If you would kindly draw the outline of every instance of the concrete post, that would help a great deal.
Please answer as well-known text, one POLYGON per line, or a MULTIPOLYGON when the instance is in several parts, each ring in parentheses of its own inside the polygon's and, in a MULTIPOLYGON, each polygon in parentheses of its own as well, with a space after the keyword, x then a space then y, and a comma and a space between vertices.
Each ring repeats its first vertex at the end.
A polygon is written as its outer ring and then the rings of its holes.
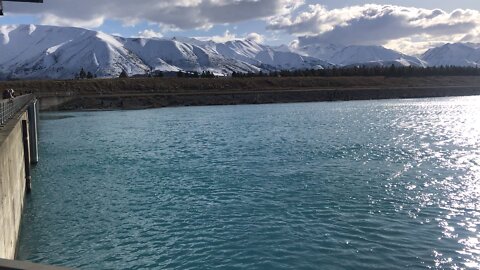
POLYGON ((26 193, 30 193, 31 191, 31 164, 30 160, 29 141, 29 136, 28 131, 29 133, 28 127, 29 129, 28 121, 26 120, 22 120, 22 128, 23 140, 24 152, 25 172, 25 178, 26 184, 25 188, 26 193))
POLYGON ((35 99, 30 105, 28 108, 29 127, 30 147, 30 153, 31 157, 30 160, 33 165, 37 164, 39 160, 38 149, 38 108, 37 103, 39 102, 35 99))

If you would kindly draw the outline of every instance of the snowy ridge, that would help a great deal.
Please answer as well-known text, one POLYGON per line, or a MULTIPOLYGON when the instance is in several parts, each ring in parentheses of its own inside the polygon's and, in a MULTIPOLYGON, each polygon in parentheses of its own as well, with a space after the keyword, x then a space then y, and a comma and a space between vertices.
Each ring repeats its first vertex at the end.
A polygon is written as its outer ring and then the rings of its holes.
POLYGON ((393 64, 399 66, 411 66, 426 67, 428 64, 416 57, 409 56, 380 46, 348 46, 333 55, 330 61, 340 66, 359 65, 365 64, 366 65, 370 65, 385 66, 393 64))
POLYGON ((392 64, 396 66, 413 66, 424 67, 428 65, 426 62, 416 57, 410 56, 379 46, 345 46, 330 44, 310 44, 302 47, 293 47, 292 51, 324 59, 338 66, 391 66, 392 64))
POLYGON ((333 66, 332 64, 326 61, 323 61, 316 58, 305 56, 292 52, 283 50, 282 49, 278 50, 268 46, 262 45, 250 40, 237 40, 224 43, 215 44, 215 50, 220 53, 230 58, 249 63, 256 66, 260 66, 266 69, 274 70, 275 69, 302 69, 313 68, 318 69, 327 68, 333 66))
POLYGON ((82 68, 99 77, 116 77, 124 70, 130 75, 142 75, 157 71, 194 71, 198 72, 209 71, 219 75, 228 75, 234 72, 240 73, 281 70, 312 69, 321 69, 336 66, 415 66, 419 67, 448 65, 476 67, 480 62, 480 44, 464 43, 448 44, 429 50, 420 58, 403 54, 380 46, 348 46, 329 44, 311 44, 301 47, 297 45, 272 47, 260 44, 250 40, 236 40, 220 43, 185 37, 177 37, 172 39, 124 38, 81 28, 32 25, 5 25, 0 27, 0 79, 31 79, 35 78, 68 79, 73 78, 82 68))
POLYGON ((222 74, 228 74, 234 72, 259 72, 259 68, 244 62, 231 60, 226 58, 222 55, 213 50, 196 45, 183 42, 177 40, 155 39, 121 39, 124 47, 136 55, 153 71, 159 70, 162 71, 178 71, 180 70, 201 72, 207 70, 222 74))
POLYGON ((428 50, 425 54, 422 55, 422 59, 428 62, 432 66, 460 66, 477 67, 480 63, 480 50, 477 44, 465 43, 467 44, 459 43, 453 44, 446 44, 442 46, 428 50))
POLYGON ((4 77, 15 78, 71 78, 83 68, 101 77, 108 77, 124 69, 131 74, 138 73, 145 73, 149 68, 135 55, 123 47, 121 43, 113 37, 103 33, 77 28, 51 27, 28 25, 22 25, 17 27, 11 26, 0 26, 0 72, 4 77))
POLYGON ((130 38, 117 37, 100 32, 80 28, 66 27, 26 25, 8 25, 0 27, 0 78, 41 78, 64 79, 72 78, 83 68, 99 77, 117 77, 124 69, 129 75, 144 74, 155 71, 210 71, 216 74, 228 75, 234 72, 258 72, 262 70, 319 68, 330 66, 327 62, 293 53, 276 51, 270 47, 258 44, 252 41, 235 41, 224 43, 207 42, 188 38, 160 39, 130 38))
POLYGON ((335 54, 339 52, 343 49, 345 48, 345 46, 332 44, 310 44, 299 47, 298 46, 297 44, 291 44, 290 48, 292 52, 294 52, 312 57, 314 57, 320 59, 324 59, 328 61, 331 61, 331 59, 335 54))

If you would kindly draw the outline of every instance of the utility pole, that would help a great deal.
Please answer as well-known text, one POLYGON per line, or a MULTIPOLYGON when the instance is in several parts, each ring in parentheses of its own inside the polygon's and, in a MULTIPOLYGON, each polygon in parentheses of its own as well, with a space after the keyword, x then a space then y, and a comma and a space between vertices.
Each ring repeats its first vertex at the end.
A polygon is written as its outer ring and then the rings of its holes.
POLYGON ((1 2, 20 2, 37 3, 43 3, 43 0, 0 0, 0 16, 1 16, 5 15, 3 13, 3 3, 1 2))

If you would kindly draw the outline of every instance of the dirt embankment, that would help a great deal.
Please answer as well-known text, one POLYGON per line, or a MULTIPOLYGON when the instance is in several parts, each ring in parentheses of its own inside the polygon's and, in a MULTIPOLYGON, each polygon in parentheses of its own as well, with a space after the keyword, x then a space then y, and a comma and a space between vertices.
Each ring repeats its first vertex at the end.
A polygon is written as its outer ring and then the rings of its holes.
POLYGON ((480 77, 433 77, 411 78, 357 77, 337 77, 333 78, 315 77, 296 77, 294 78, 222 78, 208 79, 176 78, 141 78, 52 81, 18 81, 0 82, 0 90, 7 88, 13 88, 19 93, 33 92, 48 103, 55 99, 50 109, 69 110, 94 109, 127 109, 177 106, 240 104, 273 103, 373 99, 430 97, 451 96, 480 95, 480 77))

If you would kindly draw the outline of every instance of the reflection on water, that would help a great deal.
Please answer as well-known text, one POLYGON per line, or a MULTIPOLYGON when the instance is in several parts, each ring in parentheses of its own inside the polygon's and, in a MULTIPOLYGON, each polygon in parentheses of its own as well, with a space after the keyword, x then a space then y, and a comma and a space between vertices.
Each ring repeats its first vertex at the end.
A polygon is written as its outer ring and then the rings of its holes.
MULTIPOLYGON (((141 111, 70 113, 71 118, 41 121, 41 164, 36 168, 34 191, 28 202, 23 224, 19 258, 86 269, 201 269, 224 268, 259 269, 388 269, 423 268, 445 269, 480 268, 480 97, 459 98, 275 105, 180 108, 141 111)), ((47 114, 48 118, 55 118, 61 114, 47 114)))
POLYGON ((416 176, 404 185, 409 191, 405 201, 398 207, 403 208, 405 204, 416 204, 416 209, 412 209, 411 217, 415 219, 421 219, 421 224, 435 222, 442 231, 442 236, 438 238, 439 242, 448 245, 457 246, 456 254, 448 254, 442 253, 443 246, 434 247, 435 266, 442 268, 460 268, 465 267, 480 268, 480 246, 479 241, 480 233, 476 230, 480 223, 479 201, 480 192, 480 98, 455 98, 436 103, 428 102, 415 102, 392 106, 402 109, 402 117, 392 124, 399 123, 398 127, 401 131, 395 141, 397 147, 406 147, 414 158, 403 170, 389 180, 398 183, 395 179, 404 176, 407 171, 412 171, 416 176), (438 208, 434 220, 428 215, 422 215, 422 210, 431 211, 432 206, 438 208))
POLYGON ((72 118, 75 116, 71 115, 67 115, 53 114, 40 114, 40 120, 59 120, 68 118, 72 118))

